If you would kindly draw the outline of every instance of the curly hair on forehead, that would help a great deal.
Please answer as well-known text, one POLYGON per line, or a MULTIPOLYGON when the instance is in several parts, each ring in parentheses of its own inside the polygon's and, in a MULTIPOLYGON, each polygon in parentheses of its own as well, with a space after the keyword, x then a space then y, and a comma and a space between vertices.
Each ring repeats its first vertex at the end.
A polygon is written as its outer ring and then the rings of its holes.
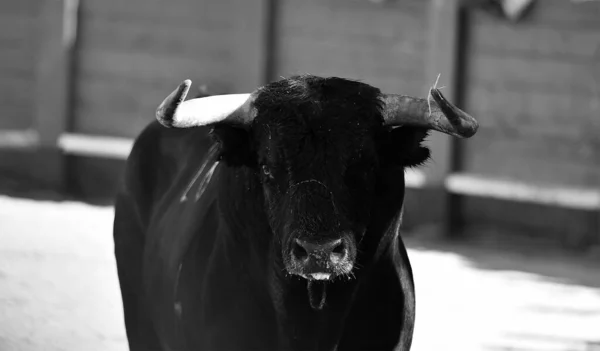
POLYGON ((329 118, 344 115, 364 115, 371 119, 380 115, 383 104, 380 98, 381 93, 379 89, 359 81, 335 77, 320 77, 307 74, 294 76, 267 84, 259 89, 257 98, 254 105, 261 114, 278 115, 291 113, 297 116, 301 115, 308 119, 321 118, 324 114, 329 118))

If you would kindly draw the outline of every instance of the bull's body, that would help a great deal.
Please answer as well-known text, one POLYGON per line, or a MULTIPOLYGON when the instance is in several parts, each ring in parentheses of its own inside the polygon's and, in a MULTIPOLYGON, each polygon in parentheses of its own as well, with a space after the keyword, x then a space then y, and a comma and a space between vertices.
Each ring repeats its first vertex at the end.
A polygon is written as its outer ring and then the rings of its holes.
POLYGON ((429 150, 421 144, 430 129, 461 137, 469 137, 477 131, 477 121, 446 100, 437 89, 430 90, 433 101, 397 95, 387 95, 366 84, 333 77, 325 78, 306 75, 274 82, 252 93, 184 100, 191 83, 185 80, 158 108, 156 121, 138 137, 127 163, 125 184, 117 199, 114 225, 115 247, 128 339, 132 350, 329 350, 408 350, 411 344, 415 314, 415 296, 410 263, 399 233, 404 195, 404 168, 422 164, 429 156, 429 150))
MULTIPOLYGON (((207 135, 207 128, 191 130, 171 130, 154 123, 138 138, 128 162, 125 187, 117 199, 115 225, 115 245, 126 319, 127 332, 132 350, 280 350, 288 346, 298 349, 332 349, 339 337, 338 350, 392 350, 400 341, 402 333, 406 336, 405 342, 410 342, 414 319, 414 296, 412 275, 405 249, 397 233, 400 222, 399 210, 403 196, 402 171, 389 179, 394 179, 393 193, 381 204, 381 225, 395 241, 395 245, 380 248, 380 257, 374 265, 361 268, 360 280, 338 283, 359 285, 356 296, 333 296, 335 291, 330 292, 330 305, 324 311, 312 311, 306 302, 298 302, 297 311, 286 311, 299 319, 295 323, 296 339, 288 340, 283 329, 285 321, 279 320, 271 294, 267 288, 266 263, 270 255, 256 242, 238 242, 236 233, 243 231, 252 237, 259 237, 269 230, 263 209, 259 204, 262 193, 257 182, 253 182, 242 170, 221 163, 215 169, 210 181, 197 201, 196 196, 206 172, 202 173, 187 193, 187 199, 182 202, 182 197, 198 170, 208 157, 212 142, 207 135), (350 307, 347 316, 338 310, 350 307)), ((214 163, 211 159, 204 170, 209 170, 214 163)), ((303 288, 300 300, 307 298, 303 288)))

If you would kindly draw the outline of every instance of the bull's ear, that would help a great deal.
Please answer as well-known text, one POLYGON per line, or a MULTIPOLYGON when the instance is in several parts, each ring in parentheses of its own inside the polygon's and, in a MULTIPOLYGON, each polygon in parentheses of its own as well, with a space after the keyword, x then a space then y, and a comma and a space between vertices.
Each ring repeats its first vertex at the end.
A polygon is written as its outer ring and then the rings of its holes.
POLYGON ((252 167, 257 164, 254 144, 252 140, 252 133, 248 130, 225 122, 215 124, 212 129, 211 134, 215 141, 220 144, 220 148, 219 159, 232 166, 247 166, 252 167))
POLYGON ((430 130, 426 128, 403 126, 392 130, 386 133, 387 135, 382 138, 382 143, 379 150, 381 160, 385 165, 392 166, 413 167, 422 165, 430 158, 430 150, 423 143, 426 138, 429 134, 430 130))

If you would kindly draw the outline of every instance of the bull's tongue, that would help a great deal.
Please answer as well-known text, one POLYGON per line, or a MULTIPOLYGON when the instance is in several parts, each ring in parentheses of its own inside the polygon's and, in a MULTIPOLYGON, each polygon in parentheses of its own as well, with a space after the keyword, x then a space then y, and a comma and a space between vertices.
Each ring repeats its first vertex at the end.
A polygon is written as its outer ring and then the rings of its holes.
POLYGON ((307 288, 310 305, 314 310, 320 310, 324 307, 326 299, 326 282, 322 281, 312 280, 308 280, 307 288))

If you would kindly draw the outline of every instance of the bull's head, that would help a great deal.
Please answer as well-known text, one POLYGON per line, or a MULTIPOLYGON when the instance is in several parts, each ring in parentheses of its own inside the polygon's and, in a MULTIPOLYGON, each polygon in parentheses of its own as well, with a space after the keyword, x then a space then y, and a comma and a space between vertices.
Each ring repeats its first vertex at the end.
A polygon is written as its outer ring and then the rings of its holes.
MULTIPOLYGON (((430 129, 461 138, 473 136, 479 126, 475 119, 446 100, 437 88, 430 90, 432 100, 389 94, 381 94, 379 90, 366 84, 339 78, 323 78, 311 76, 298 76, 272 83, 252 93, 214 96, 184 101, 191 84, 189 80, 184 81, 157 109, 157 118, 164 126, 179 128, 214 125, 215 133, 223 144, 223 160, 252 167, 262 183, 266 210, 273 236, 272 242, 280 253, 287 273, 305 278, 311 282, 352 275, 357 264, 365 265, 358 255, 369 250, 364 242, 375 214, 378 197, 394 195, 393 212, 400 212, 403 193, 396 193, 388 187, 377 187, 383 169, 401 169, 423 163, 429 156, 429 150, 420 144, 430 129)), ((323 308, 324 295, 310 299, 313 308, 323 308)), ((399 187, 403 191, 403 181, 398 179, 399 187)), ((381 241, 381 236, 370 240, 381 241)))

